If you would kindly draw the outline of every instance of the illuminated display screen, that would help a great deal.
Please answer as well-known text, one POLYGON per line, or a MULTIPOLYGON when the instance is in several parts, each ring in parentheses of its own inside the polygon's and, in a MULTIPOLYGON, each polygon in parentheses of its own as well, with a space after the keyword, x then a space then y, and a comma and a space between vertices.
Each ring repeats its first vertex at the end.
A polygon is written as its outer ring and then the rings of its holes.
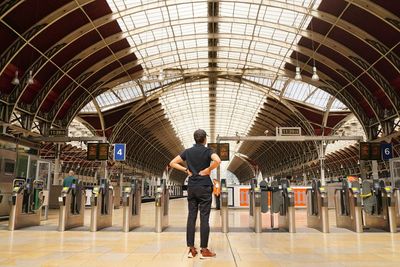
POLYGON ((370 160, 381 160, 381 144, 379 143, 370 143, 370 160))
POLYGON ((229 161, 229 143, 208 143, 208 147, 212 149, 221 159, 223 161, 229 161))
POLYGON ((87 146, 87 160, 96 160, 97 156, 97 145, 99 144, 95 143, 88 143, 87 146))
POLYGON ((108 158, 109 144, 107 143, 99 143, 98 146, 98 160, 107 160, 108 158))

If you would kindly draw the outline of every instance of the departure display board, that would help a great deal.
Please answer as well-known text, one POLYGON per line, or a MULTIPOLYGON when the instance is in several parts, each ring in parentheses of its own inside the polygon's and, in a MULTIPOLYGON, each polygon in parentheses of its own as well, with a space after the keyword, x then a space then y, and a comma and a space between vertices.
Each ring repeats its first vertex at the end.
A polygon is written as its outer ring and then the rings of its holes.
POLYGON ((229 150, 229 143, 208 143, 208 147, 212 149, 221 159, 223 161, 229 161, 229 155, 230 157, 229 150))
POLYGON ((380 160, 382 159, 381 154, 381 144, 377 142, 373 143, 370 143, 370 160, 380 160))
POLYGON ((96 160, 97 158, 97 143, 87 143, 87 160, 96 160))
POLYGON ((381 146, 382 146, 380 142, 360 142, 360 160, 382 160, 381 146))
POLYGON ((109 143, 108 145, 108 143, 98 143, 98 160, 108 160, 109 143))
POLYGON ((108 160, 109 143, 88 143, 87 146, 87 160, 108 160))
POLYGON ((360 142, 360 160, 369 160, 369 143, 367 142, 360 142))
POLYGON ((229 143, 220 143, 219 146, 219 155, 222 161, 229 161, 229 143))
POLYGON ((218 150, 218 144, 216 143, 208 143, 208 147, 212 149, 213 151, 219 155, 218 150))

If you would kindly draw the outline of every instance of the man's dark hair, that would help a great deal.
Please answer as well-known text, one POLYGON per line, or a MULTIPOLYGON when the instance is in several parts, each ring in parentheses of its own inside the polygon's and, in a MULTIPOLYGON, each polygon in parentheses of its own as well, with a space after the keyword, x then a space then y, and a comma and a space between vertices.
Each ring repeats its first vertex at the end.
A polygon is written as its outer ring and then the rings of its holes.
POLYGON ((205 131, 201 129, 199 129, 194 132, 194 139, 196 143, 196 144, 200 144, 204 143, 205 140, 207 135, 205 131))

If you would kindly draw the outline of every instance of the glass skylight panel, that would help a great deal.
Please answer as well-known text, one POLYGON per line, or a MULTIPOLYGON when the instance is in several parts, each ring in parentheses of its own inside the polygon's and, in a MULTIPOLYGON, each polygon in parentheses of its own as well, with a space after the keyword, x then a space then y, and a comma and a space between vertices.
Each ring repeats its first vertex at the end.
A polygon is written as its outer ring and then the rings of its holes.
POLYGON ((328 101, 331 95, 319 89, 317 89, 305 102, 316 106, 322 108, 320 109, 325 109, 328 101))
POLYGON ((273 35, 272 39, 285 42, 285 41, 289 42, 293 41, 294 37, 294 35, 291 40, 286 38, 288 38, 288 32, 286 32, 279 30, 275 30, 273 35))
POLYGON ((282 90, 285 84, 285 81, 280 79, 277 79, 273 85, 272 88, 278 90, 278 91, 282 90))
POLYGON ((81 112, 90 113, 95 113, 96 111, 96 109, 92 101, 90 101, 81 111, 81 112))
POLYGON ((146 12, 139 12, 131 15, 131 18, 134 23, 135 28, 137 28, 145 26, 149 24, 149 22, 145 13, 146 12))
POLYGON ((293 99, 300 101, 304 101, 309 94, 315 89, 315 87, 311 88, 311 86, 309 84, 301 82, 293 81, 289 83, 284 93, 284 96, 288 98, 293 99))
POLYGON ((194 14, 193 13, 193 4, 191 3, 184 3, 186 4, 181 4, 177 5, 178 15, 179 19, 181 19, 192 18, 194 14))
POLYGON ((250 4, 238 2, 235 2, 234 8, 234 12, 233 16, 235 17, 244 18, 248 18, 249 16, 250 4))
POLYGON ((268 6, 266 11, 264 15, 264 20, 267 21, 271 22, 276 23, 278 22, 281 14, 282 9, 274 7, 268 6))
POLYGON ((160 8, 155 8, 153 9, 147 11, 149 12, 146 12, 147 17, 151 18, 151 24, 154 24, 159 23, 164 21, 163 14, 163 13, 160 8))
POLYGON ((220 16, 223 17, 232 17, 234 12, 234 2, 220 2, 220 16))
POLYGON ((334 110, 348 110, 348 109, 340 100, 336 99, 335 99, 333 103, 332 102, 332 106, 331 109, 334 110))

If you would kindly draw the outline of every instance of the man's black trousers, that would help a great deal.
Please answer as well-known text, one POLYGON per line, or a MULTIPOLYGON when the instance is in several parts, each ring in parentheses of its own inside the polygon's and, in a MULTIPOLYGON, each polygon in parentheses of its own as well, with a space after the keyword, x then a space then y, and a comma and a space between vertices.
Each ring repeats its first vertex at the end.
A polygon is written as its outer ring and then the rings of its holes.
POLYGON ((187 246, 190 247, 194 246, 195 232, 195 228, 198 211, 200 210, 200 237, 201 241, 200 248, 208 248, 208 242, 210 229, 209 224, 209 218, 212 200, 212 186, 192 186, 188 188, 188 208, 187 233, 187 246))

